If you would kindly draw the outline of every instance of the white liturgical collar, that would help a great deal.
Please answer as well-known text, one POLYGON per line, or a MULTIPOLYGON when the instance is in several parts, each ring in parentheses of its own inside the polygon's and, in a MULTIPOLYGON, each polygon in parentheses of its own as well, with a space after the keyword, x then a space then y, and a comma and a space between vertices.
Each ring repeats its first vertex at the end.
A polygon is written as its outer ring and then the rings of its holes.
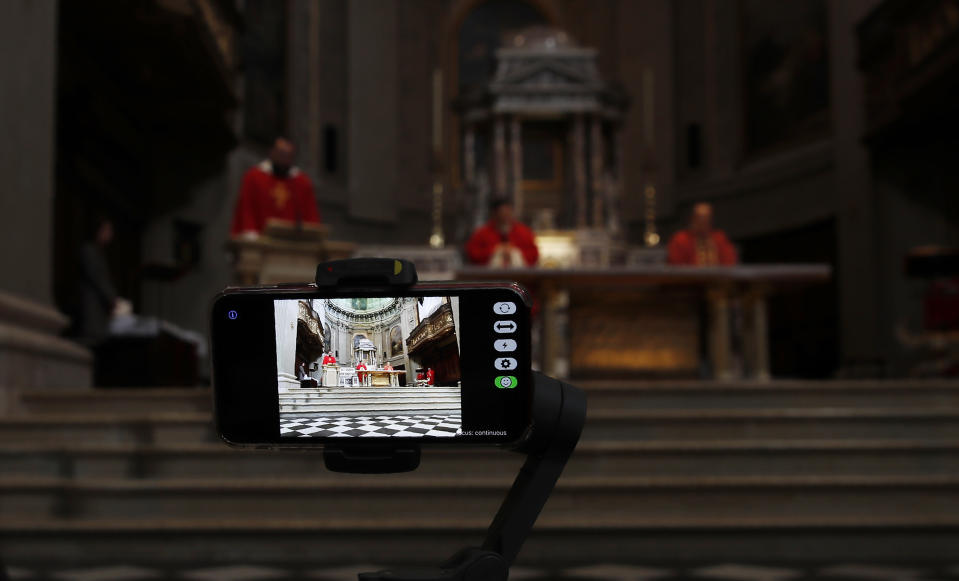
MULTIPOLYGON (((268 159, 264 159, 258 164, 258 168, 264 172, 273 175, 273 166, 272 161, 268 159)), ((294 177, 300 173, 300 169, 296 166, 291 166, 289 173, 287 177, 294 177)))

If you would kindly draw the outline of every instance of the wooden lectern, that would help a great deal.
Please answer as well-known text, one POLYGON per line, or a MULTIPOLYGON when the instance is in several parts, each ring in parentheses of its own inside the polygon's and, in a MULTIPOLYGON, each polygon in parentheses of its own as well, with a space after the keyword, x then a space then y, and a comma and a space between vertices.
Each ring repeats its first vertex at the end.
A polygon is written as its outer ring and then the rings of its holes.
POLYGON ((235 283, 241 285, 274 284, 288 282, 299 282, 311 280, 315 277, 316 265, 321 262, 352 257, 355 247, 354 243, 327 240, 328 226, 321 224, 297 224, 291 221, 270 219, 261 235, 256 238, 237 237, 228 242, 227 247, 233 252, 234 275, 235 283))

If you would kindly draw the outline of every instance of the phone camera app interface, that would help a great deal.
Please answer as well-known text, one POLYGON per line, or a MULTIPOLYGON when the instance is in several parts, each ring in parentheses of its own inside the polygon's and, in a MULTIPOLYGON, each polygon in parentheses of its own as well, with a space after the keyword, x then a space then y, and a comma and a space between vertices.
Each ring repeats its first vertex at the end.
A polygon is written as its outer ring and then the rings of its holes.
POLYGON ((450 438, 462 434, 462 411, 459 318, 459 297, 429 296, 425 297, 380 297, 284 299, 274 301, 277 383, 281 437, 312 438, 415 437, 450 438))

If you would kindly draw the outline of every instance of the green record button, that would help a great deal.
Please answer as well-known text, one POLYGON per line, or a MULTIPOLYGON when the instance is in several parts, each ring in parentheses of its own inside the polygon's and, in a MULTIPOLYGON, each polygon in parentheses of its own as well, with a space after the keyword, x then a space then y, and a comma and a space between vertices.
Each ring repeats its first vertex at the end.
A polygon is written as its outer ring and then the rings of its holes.
POLYGON ((504 389, 511 389, 516 387, 517 382, 517 378, 514 376, 497 376, 494 381, 497 388, 504 389))

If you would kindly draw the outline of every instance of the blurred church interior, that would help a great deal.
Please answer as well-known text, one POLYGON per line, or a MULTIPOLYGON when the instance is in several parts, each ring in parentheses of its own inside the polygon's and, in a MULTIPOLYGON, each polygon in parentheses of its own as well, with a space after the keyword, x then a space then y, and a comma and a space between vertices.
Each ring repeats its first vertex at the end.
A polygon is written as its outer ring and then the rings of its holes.
MULTIPOLYGON (((355 578, 355 564, 428 564, 480 539, 519 464, 500 450, 427 451, 417 473, 373 479, 327 473, 316 455, 236 451, 217 441, 211 421, 208 331, 211 297, 228 285, 307 281, 321 260, 354 256, 409 257, 425 280, 519 280, 535 296, 534 366, 585 388, 591 403, 585 436, 519 561, 526 579, 765 579, 860 578, 959 579, 959 143, 959 2, 955 0, 398 0, 41 0, 0 2, 0 170, 13 178, 0 194, 0 490, 0 555, 14 578, 147 579, 355 578), (230 236, 244 174, 269 156, 278 136, 291 141, 320 217, 317 224, 270 222, 258 237, 230 236), (493 219, 497 204, 506 203, 536 239, 536 264, 474 265, 464 248, 474 231, 493 219), (705 203, 734 250, 736 264, 671 265, 670 247, 705 203), (86 305, 79 281, 93 268, 117 306, 94 338, 78 330, 86 305)), ((409 389, 415 368, 435 367, 441 383, 455 385, 450 328, 416 321, 399 337, 364 335, 380 389, 409 389)), ((353 354, 355 333, 323 338, 327 306, 309 305, 297 315, 318 346, 309 364, 331 351, 353 354)), ((330 316, 360 320, 371 313, 400 317, 400 305, 329 305, 330 316)), ((446 316, 449 307, 438 304, 421 318, 446 316)))

